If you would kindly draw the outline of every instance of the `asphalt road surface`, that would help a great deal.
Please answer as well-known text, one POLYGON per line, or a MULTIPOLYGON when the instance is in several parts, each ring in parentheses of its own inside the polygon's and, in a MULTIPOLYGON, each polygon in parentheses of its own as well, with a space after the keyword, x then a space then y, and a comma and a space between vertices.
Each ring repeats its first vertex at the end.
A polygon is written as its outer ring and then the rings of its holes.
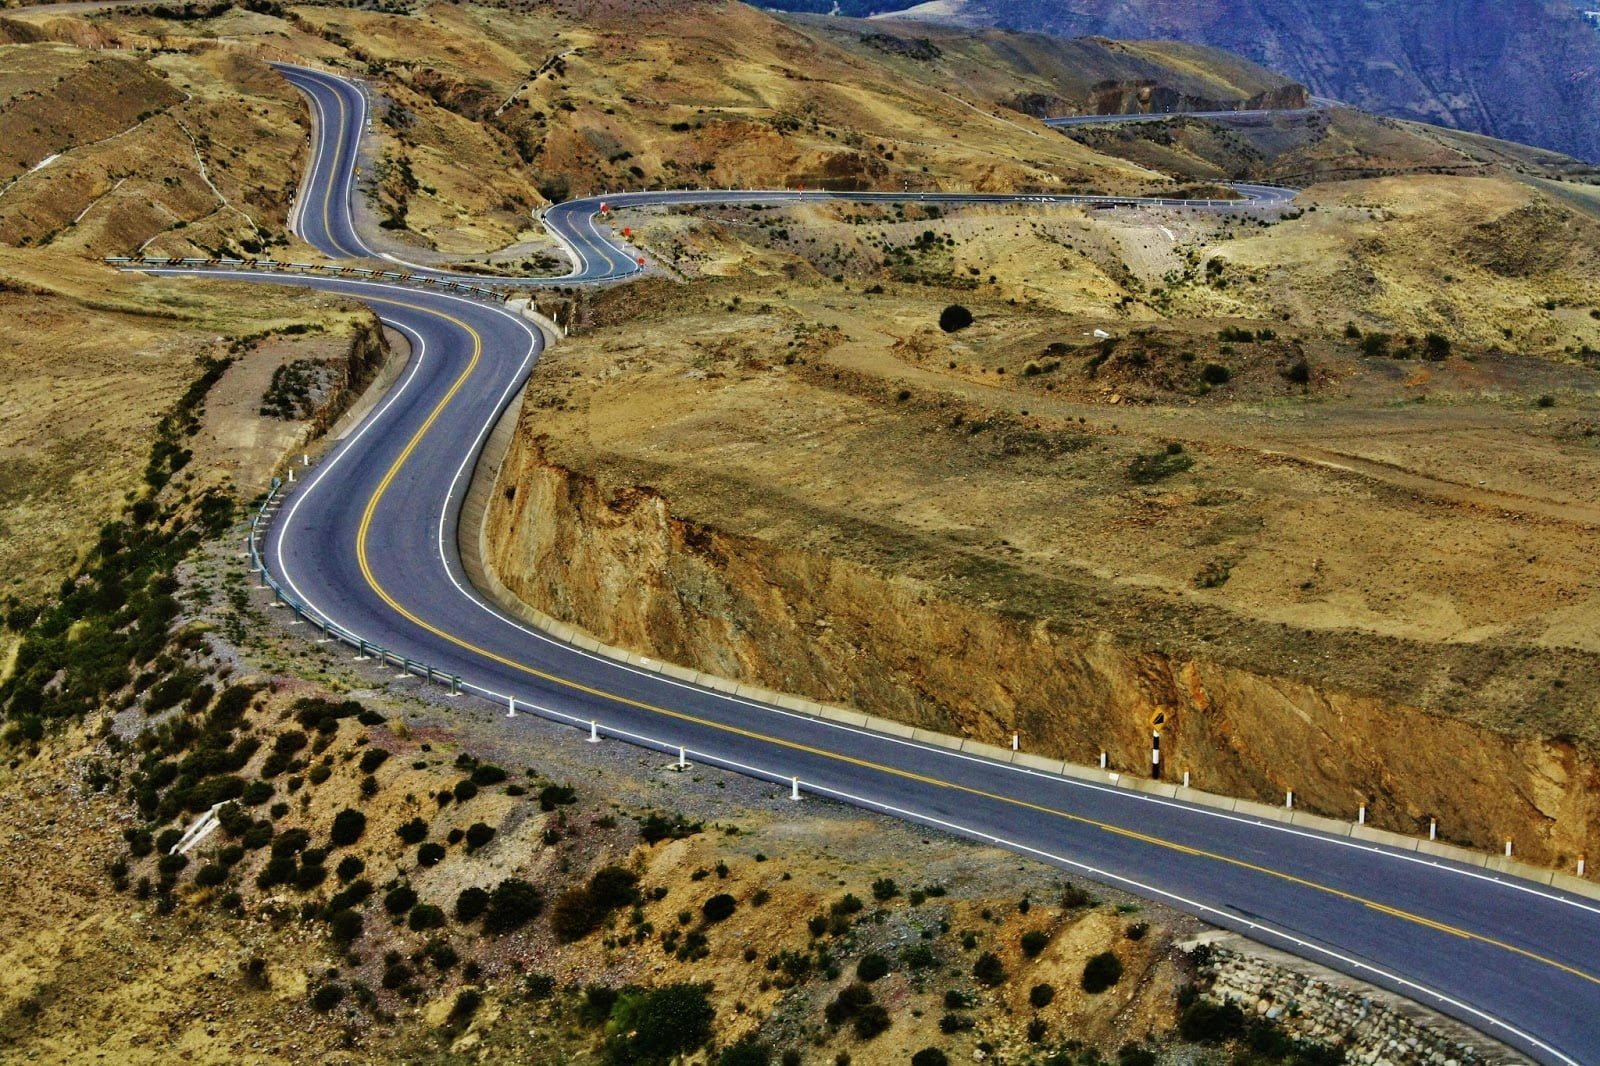
MULTIPOLYGON (((1025 769, 753 702, 587 653, 509 619, 476 593, 462 571, 455 545, 458 514, 483 439, 538 359, 542 340, 531 324, 499 305, 450 294, 370 281, 248 272, 241 281, 301 284, 362 299, 413 343, 409 369, 364 423, 293 487, 263 542, 267 568, 313 620, 459 678, 466 695, 594 728, 605 738, 625 737, 773 781, 786 790, 794 778, 805 796, 825 796, 987 841, 1179 907, 1210 921, 1413 997, 1549 1063, 1600 1064, 1600 907, 1589 901, 1484 871, 1311 831, 1025 769)), ((332 256, 372 257, 351 219, 351 170, 366 116, 360 88, 326 75, 292 69, 285 74, 311 99, 317 130, 311 170, 292 220, 301 235, 332 256)), ((626 277, 638 265, 595 214, 598 198, 551 208, 544 217, 574 252, 575 268, 561 284, 626 277)), ((610 198, 611 205, 775 200, 771 190, 749 193, 643 193, 610 198)), ((1031 201, 1025 197, 938 197, 935 202, 1031 201)), ((1243 189, 1272 201, 1292 192, 1243 189)), ((919 198, 849 194, 850 200, 919 198)))

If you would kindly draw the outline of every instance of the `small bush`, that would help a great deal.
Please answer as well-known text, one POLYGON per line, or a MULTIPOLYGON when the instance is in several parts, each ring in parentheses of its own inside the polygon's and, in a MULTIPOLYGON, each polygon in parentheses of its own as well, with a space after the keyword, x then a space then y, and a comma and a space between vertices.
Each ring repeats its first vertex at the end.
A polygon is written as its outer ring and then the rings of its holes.
POLYGON ((1179 1032, 1184 1040, 1196 1043, 1223 1043, 1237 1038, 1243 1033, 1245 1026, 1245 1017, 1241 1009, 1234 1003, 1217 1004, 1202 1000, 1196 1000, 1185 1009, 1179 1020, 1179 1032))
POLYGON ((1024 955, 1030 958, 1037 957, 1048 946, 1050 939, 1048 934, 1037 929, 1023 934, 1020 940, 1020 946, 1024 955))
POLYGON ((1220 364, 1208 362, 1202 365, 1200 372, 1200 380, 1209 386, 1218 386, 1228 383, 1231 379, 1231 371, 1227 367, 1220 364))
POLYGON ((1117 1066, 1158 1066, 1158 1057, 1155 1052, 1147 1048, 1132 1044, 1125 1044, 1118 1050, 1117 1066))
POLYGON ((454 786, 453 794, 457 802, 467 802, 476 796, 480 789, 470 778, 461 780, 454 786))
POLYGON ((1114 986, 1121 978, 1123 971, 1123 965, 1118 957, 1112 952, 1103 952, 1091 957, 1085 965, 1081 983, 1084 991, 1090 994, 1098 994, 1114 986))
POLYGON ((391 890, 385 895, 383 903, 385 910, 389 913, 396 916, 404 914, 416 905, 418 897, 415 891, 408 885, 402 884, 391 890))
POLYGON ((879 953, 868 953, 861 958, 857 966, 857 976, 860 981, 871 984, 889 974, 890 965, 887 957, 879 953))
POLYGON ((419 817, 415 817, 409 821, 397 827, 396 834, 408 845, 418 844, 426 838, 428 831, 428 825, 419 817))
POLYGON ((564 786, 552 784, 542 787, 537 797, 542 811, 549 812, 554 810, 558 807, 575 804, 577 799, 575 790, 569 786, 564 786))
POLYGON ((872 990, 858 981, 852 984, 845 985, 827 1006, 823 1008, 822 1015, 830 1025, 837 1026, 842 1025, 860 1013, 862 1008, 872 1003, 872 990))
POLYGON ((363 933, 364 919, 360 912, 348 908, 334 912, 329 918, 330 935, 338 943, 347 945, 360 937, 363 933))
POLYGON ((418 865, 426 868, 435 866, 445 858, 447 853, 444 846, 436 842, 426 842, 419 847, 417 854, 417 861, 418 865))
POLYGON ((347 989, 341 984, 331 982, 319 986, 312 994, 310 1001, 312 1008, 322 1013, 330 1012, 341 1003, 347 994, 347 989))
POLYGON ((473 768, 471 779, 475 784, 481 787, 486 787, 500 783, 506 780, 507 774, 503 768, 489 764, 480 764, 473 768))
POLYGON ((467 827, 467 851, 472 852, 477 850, 494 839, 494 827, 484 822, 474 822, 467 827))
POLYGON ((1042 1009, 1048 1006, 1055 1000, 1055 988, 1050 983, 1039 983, 1030 988, 1029 999, 1030 1006, 1036 1009, 1042 1009))
POLYGON ((891 1024, 891 1018, 887 1010, 880 1004, 872 1003, 861 1008, 853 1018, 852 1025, 857 1039, 870 1040, 888 1029, 891 1024))
POLYGON ((881 878, 874 881, 872 885, 872 895, 876 901, 885 902, 896 897, 900 894, 900 889, 894 880, 889 878, 881 878))
POLYGON ((945 1052, 938 1048, 930 1046, 915 1052, 911 1059, 911 1066, 948 1066, 949 1060, 945 1052))
POLYGON ((484 931, 493 934, 502 934, 520 927, 539 915, 543 908, 543 895, 537 887, 523 880, 512 878, 501 882, 490 895, 484 915, 484 931))
POLYGON ((974 1019, 967 1015, 952 1013, 942 1015, 938 1024, 941 1032, 948 1035, 973 1029, 976 1023, 974 1019))
POLYGON ((408 917, 408 926, 413 931, 424 931, 441 927, 445 924, 446 918, 442 909, 432 904, 418 904, 410 910, 408 917))
POLYGON ((752 1037, 724 1049, 715 1060, 717 1066, 769 1066, 771 1059, 771 1047, 756 1040, 752 1037))
POLYGON ((362 754, 359 764, 359 769, 362 774, 371 774, 383 764, 391 755, 387 750, 379 748, 370 748, 362 754))
POLYGON ((348 884, 363 873, 365 869, 364 861, 357 856, 347 855, 340 862, 335 871, 340 882, 348 884))
POLYGON ((366 825, 366 816, 361 812, 347 807, 335 816, 330 833, 330 839, 334 846, 348 846, 357 842, 364 833, 366 825))
POLYGON ((973 964, 972 973, 975 980, 982 984, 992 987, 1000 984, 1006 979, 1006 972, 1000 958, 992 952, 983 952, 973 964))
POLYGON ((941 313, 939 319, 939 328, 946 333, 953 333, 968 327, 973 323, 973 316, 970 310, 960 304, 953 304, 946 307, 941 313))
POLYGON ((702 906, 702 915, 709 924, 724 921, 735 912, 737 905, 736 901, 731 894, 719 893, 706 900, 702 906))
POLYGON ((463 890, 458 896, 456 904, 456 920, 466 923, 476 920, 486 911, 490 897, 488 892, 480 887, 473 886, 463 890))

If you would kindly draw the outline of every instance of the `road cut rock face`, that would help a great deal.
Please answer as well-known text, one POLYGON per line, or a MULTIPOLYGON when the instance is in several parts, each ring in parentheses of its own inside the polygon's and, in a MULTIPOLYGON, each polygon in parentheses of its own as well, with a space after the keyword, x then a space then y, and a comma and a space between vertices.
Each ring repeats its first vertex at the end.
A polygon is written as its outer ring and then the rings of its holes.
POLYGON ((1112 768, 1142 772, 1149 766, 1152 713, 1167 710, 1162 747, 1166 771, 1209 791, 1280 804, 1292 788, 1296 807, 1352 821, 1363 802, 1373 825, 1422 836, 1437 818, 1441 838, 1498 852, 1512 838, 1519 859, 1571 870, 1580 856, 1600 853, 1600 769, 1565 739, 1514 738, 1446 715, 1200 657, 1131 646, 1106 632, 941 597, 915 581, 877 573, 861 564, 719 531, 674 517, 668 501, 647 487, 604 493, 593 479, 548 461, 533 430, 524 424, 506 457, 487 517, 487 564, 515 597, 608 643, 715 674, 1002 746, 1017 732, 1023 750, 1090 764, 1105 750, 1112 768))

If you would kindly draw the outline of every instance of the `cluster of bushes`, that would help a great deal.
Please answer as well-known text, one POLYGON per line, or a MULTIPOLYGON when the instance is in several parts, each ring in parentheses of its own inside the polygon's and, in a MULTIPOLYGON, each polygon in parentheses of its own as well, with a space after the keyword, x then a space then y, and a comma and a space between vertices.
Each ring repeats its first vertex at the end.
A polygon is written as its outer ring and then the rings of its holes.
POLYGON ((585 885, 568 890, 557 898, 552 908, 551 923, 556 936, 564 942, 577 941, 599 928, 614 911, 635 904, 639 899, 637 875, 621 867, 610 865, 597 870, 585 885))
POLYGON ((872 990, 865 983, 855 982, 843 988, 834 999, 825 1007, 824 1016, 829 1025, 838 1028, 848 1023, 858 1038, 864 1040, 872 1039, 890 1027, 891 1020, 887 1010, 880 1004, 876 1003, 872 990))

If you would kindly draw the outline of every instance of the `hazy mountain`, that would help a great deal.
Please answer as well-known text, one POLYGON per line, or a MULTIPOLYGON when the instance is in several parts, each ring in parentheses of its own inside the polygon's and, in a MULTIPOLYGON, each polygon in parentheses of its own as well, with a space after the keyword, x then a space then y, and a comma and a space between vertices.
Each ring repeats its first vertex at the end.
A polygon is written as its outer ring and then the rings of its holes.
MULTIPOLYGON (((1072 37, 1094 34, 1122 38, 1166 38, 1207 44, 1239 53, 1306 84, 1313 92, 1381 113, 1429 121, 1567 152, 1590 160, 1600 159, 1600 31, 1586 24, 1570 0, 935 0, 912 7, 897 0, 841 0, 840 11, 851 16, 896 11, 933 21, 1031 30, 1072 37)), ((771 6, 810 11, 831 9, 833 0, 778 0, 771 6)))

